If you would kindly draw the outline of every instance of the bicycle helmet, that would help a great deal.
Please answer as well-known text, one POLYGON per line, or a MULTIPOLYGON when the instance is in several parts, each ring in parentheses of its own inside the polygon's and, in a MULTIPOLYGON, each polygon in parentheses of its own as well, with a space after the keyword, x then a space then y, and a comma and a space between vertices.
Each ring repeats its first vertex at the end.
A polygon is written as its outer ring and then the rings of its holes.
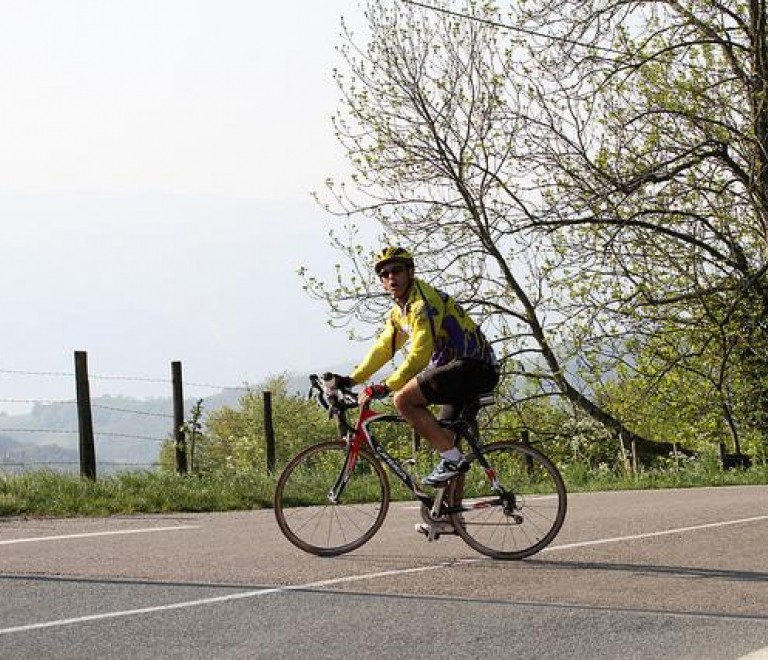
POLYGON ((392 263, 402 263, 410 268, 414 267, 414 260, 412 255, 405 249, 401 247, 385 247, 376 258, 374 265, 375 272, 379 274, 381 269, 386 265, 392 263))

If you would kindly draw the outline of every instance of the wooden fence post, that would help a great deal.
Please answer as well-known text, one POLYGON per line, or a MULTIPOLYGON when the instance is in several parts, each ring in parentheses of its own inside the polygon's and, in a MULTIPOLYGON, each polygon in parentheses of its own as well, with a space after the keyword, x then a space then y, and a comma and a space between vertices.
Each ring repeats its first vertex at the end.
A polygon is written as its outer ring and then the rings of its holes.
POLYGON ((89 386, 87 360, 87 353, 83 351, 75 351, 74 355, 79 434, 79 446, 80 472, 81 476, 92 480, 96 479, 96 464, 93 427, 89 386))
POLYGON ((275 438, 273 420, 272 401, 271 392, 264 390, 263 395, 264 428, 266 447, 266 458, 267 470, 271 472, 275 470, 275 438))
POLYGON ((631 455, 632 471, 633 475, 638 476, 638 468, 639 464, 638 460, 638 456, 636 439, 632 436, 631 443, 631 455))
POLYGON ((631 472, 631 466, 629 457, 627 453, 627 449, 625 443, 622 431, 619 431, 618 435, 620 454, 622 465, 626 474, 629 475, 631 472))
POLYGON ((182 475, 186 474, 188 470, 187 462, 186 439, 184 428, 184 405, 182 379, 182 366, 180 361, 171 362, 173 395, 174 421, 175 456, 177 472, 182 475))

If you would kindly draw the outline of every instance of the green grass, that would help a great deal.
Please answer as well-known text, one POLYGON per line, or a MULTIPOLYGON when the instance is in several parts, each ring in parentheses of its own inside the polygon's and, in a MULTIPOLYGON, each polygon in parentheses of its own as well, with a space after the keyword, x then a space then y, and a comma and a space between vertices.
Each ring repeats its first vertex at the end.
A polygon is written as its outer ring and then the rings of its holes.
MULTIPOLYGON (((105 516, 116 514, 246 510, 270 507, 277 477, 256 471, 242 472, 224 471, 181 477, 173 473, 161 472, 131 472, 105 477, 92 481, 75 476, 44 471, 15 475, 0 475, 0 515, 67 516, 105 516)), ((569 491, 627 490, 768 484, 768 466, 760 464, 746 470, 722 470, 715 460, 698 460, 652 469, 642 469, 635 475, 620 473, 604 465, 593 468, 577 463, 559 466, 569 491)), ((410 493, 390 476, 393 499, 410 499, 410 493)), ((313 485, 318 493, 327 493, 327 480, 313 485)), ((422 474, 426 464, 413 469, 414 474, 422 474)))
POLYGON ((139 472, 124 473, 91 481, 80 477, 47 472, 36 472, 19 475, 0 475, 0 515, 95 516, 141 513, 221 511, 262 508, 270 506, 276 478, 260 473, 214 473, 181 477, 173 473, 139 472))
POLYGON ((640 490, 674 488, 710 487, 738 485, 768 485, 768 465, 760 464, 747 469, 722 470, 716 463, 707 461, 693 461, 679 467, 650 468, 640 468, 635 475, 602 466, 591 469, 581 464, 574 464, 559 466, 568 490, 572 492, 581 492, 615 490, 640 490))

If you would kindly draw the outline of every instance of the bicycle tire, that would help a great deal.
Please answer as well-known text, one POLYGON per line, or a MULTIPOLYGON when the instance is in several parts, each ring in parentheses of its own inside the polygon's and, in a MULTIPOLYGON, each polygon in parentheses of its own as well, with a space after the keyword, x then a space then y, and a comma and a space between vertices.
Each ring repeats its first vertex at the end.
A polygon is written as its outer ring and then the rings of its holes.
POLYGON ((339 440, 320 443, 306 448, 297 454, 286 466, 278 479, 274 499, 274 511, 279 528, 288 540, 303 551, 320 556, 336 556, 359 548, 372 538, 384 522, 389 507, 390 491, 388 478, 380 462, 367 450, 361 448, 354 470, 338 502, 331 502, 329 492, 343 470, 348 455, 346 442, 339 440))
POLYGON ((489 479, 476 457, 471 457, 469 471, 456 477, 449 486, 446 496, 450 507, 461 507, 463 511, 453 513, 450 517, 458 535, 475 550, 492 558, 506 560, 519 560, 539 552, 555 538, 564 522, 567 508, 567 494, 561 475, 552 462, 537 449, 514 442, 496 442, 483 447, 483 453, 506 493, 502 499, 492 488, 489 479))

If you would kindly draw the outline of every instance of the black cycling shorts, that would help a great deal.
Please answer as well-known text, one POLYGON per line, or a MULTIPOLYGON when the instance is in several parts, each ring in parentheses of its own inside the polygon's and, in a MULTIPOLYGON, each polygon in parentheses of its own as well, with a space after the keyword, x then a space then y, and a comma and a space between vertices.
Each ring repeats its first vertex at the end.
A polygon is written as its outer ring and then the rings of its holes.
POLYGON ((460 415, 465 403, 470 402, 481 394, 493 391, 499 382, 499 373, 495 368, 480 361, 469 359, 459 359, 442 366, 428 369, 417 375, 417 382, 423 395, 430 404, 443 404, 439 414, 439 419, 455 419, 460 415))

